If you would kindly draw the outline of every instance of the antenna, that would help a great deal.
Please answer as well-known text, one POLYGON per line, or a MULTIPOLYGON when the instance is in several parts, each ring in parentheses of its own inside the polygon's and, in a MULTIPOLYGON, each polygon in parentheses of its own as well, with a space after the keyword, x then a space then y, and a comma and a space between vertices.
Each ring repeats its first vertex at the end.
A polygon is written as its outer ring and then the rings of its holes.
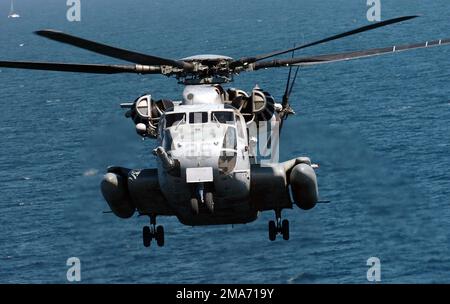
MULTIPOLYGON (((289 114, 294 114, 294 112, 292 109, 289 104, 289 98, 293 90, 294 85, 298 74, 299 68, 299 66, 297 66, 293 77, 291 82, 292 70, 292 65, 290 65, 289 68, 288 76, 286 84, 285 91, 282 98, 282 109, 280 115, 281 120, 280 125, 280 132, 283 125, 284 120, 286 120, 289 114)), ((291 54, 291 58, 294 58, 295 53, 294 49, 291 54)), ((295 45, 294 43, 294 47, 295 49, 295 45)))
MULTIPOLYGON (((284 94, 282 98, 282 102, 283 108, 285 104, 287 104, 289 96, 288 93, 289 93, 290 81, 292 70, 292 66, 290 66, 289 69, 288 76, 287 80, 284 94)), ((294 55, 295 51, 292 51, 291 59, 292 58, 294 58, 294 55)), ((295 49, 295 45, 294 43, 294 47, 295 49)))

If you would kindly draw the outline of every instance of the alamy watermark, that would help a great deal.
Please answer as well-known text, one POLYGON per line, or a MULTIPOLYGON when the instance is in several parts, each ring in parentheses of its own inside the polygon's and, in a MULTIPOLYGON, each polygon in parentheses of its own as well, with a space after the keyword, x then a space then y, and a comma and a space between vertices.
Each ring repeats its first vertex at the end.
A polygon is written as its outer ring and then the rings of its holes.
POLYGON ((69 22, 80 22, 81 20, 81 0, 67 0, 66 4, 68 7, 67 14, 66 12, 66 17, 69 22))
POLYGON ((367 6, 369 6, 369 8, 367 12, 367 20, 370 22, 381 21, 381 0, 367 0, 367 6))
POLYGON ((170 122, 171 130, 166 130, 163 139, 162 145, 166 151, 172 151, 172 153, 179 154, 187 159, 195 160, 199 157, 219 157, 227 162, 233 162, 234 158, 243 156, 247 152, 249 157, 253 158, 256 163, 260 163, 262 166, 279 162, 279 141, 280 122, 274 119, 267 121, 252 122, 247 123, 238 117, 234 120, 227 121, 218 113, 214 113, 210 123, 206 124, 207 119, 200 113, 195 113, 188 119, 183 112, 177 119, 177 121, 170 122), (186 123, 189 119, 189 125, 186 123))
POLYGON ((81 281, 81 263, 79 258, 75 257, 71 257, 67 259, 66 264, 69 267, 66 273, 66 277, 69 282, 77 282, 81 281))
POLYGON ((366 277, 369 282, 380 282, 381 280, 381 263, 379 258, 377 257, 369 257, 371 258, 367 259, 366 265, 370 267, 367 271, 366 277))
MULTIPOLYGON (((68 267, 66 274, 67 281, 72 282, 81 282, 81 260, 77 257, 69 257, 66 262, 66 266, 68 267)), ((372 282, 381 282, 381 260, 377 257, 371 257, 367 259, 366 264, 369 267, 366 274, 367 281, 372 282)))

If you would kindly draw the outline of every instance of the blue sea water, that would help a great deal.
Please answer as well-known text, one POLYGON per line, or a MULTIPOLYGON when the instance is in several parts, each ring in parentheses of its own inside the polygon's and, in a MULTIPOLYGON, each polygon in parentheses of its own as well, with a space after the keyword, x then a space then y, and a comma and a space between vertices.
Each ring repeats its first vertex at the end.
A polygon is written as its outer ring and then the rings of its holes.
MULTIPOLYGON (((158 218, 166 230, 166 247, 142 247, 141 229, 148 219, 141 216, 123 220, 101 212, 108 209, 99 190, 99 182, 107 166, 152 167, 155 162, 150 152, 154 142, 140 140, 118 105, 148 91, 157 98, 179 98, 182 88, 175 80, 156 76, 120 75, 109 76, 0 69, 0 283, 66 283, 67 257, 80 257, 83 283, 366 283, 367 258, 378 257, 381 262, 381 283, 450 283, 450 140, 450 46, 360 60, 303 68, 291 99, 297 115, 288 119, 282 136, 281 155, 283 160, 306 154, 321 165, 318 174, 321 198, 333 201, 306 212, 296 208, 282 212, 291 222, 291 240, 270 242, 267 236, 267 221, 273 218, 273 213, 264 213, 257 221, 246 225, 207 227, 184 227, 174 218, 158 218)), ((95 40, 156 55, 175 58, 204 53, 215 53, 238 57, 267 52, 320 38, 366 24, 366 1, 323 0, 247 1, 189 0, 157 1, 82 0, 82 21, 70 23, 66 19, 67 4, 62 0, 16 1, 16 8, 23 18, 8 20, 9 0, 0 1, 0 60, 42 60, 91 63, 115 63, 119 61, 53 42, 32 34, 35 29, 54 28, 95 40)), ((361 49, 450 37, 450 1, 382 0, 382 19, 418 13, 423 16, 412 21, 304 50, 303 55, 361 49)), ((282 95, 288 71, 277 69, 239 75, 233 86, 249 90, 257 83, 278 98, 282 95)))

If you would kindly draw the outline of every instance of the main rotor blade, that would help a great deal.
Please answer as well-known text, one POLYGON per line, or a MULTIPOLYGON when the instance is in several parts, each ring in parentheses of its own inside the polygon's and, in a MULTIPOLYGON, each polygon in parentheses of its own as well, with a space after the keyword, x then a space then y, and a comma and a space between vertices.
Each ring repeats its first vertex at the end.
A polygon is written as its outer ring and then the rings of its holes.
POLYGON ((114 65, 92 64, 84 64, 62 63, 38 62, 7 61, 0 61, 0 67, 9 68, 13 68, 37 70, 72 72, 103 74, 131 73, 148 74, 158 74, 162 72, 159 66, 128 65, 114 65))
POLYGON ((335 35, 313 42, 284 50, 269 53, 252 57, 244 57, 235 61, 230 64, 233 67, 240 66, 266 59, 272 57, 288 53, 293 51, 302 49, 342 38, 364 32, 372 30, 389 25, 408 20, 418 17, 419 16, 404 16, 368 25, 349 31, 335 35))
POLYGON ((189 69, 192 65, 183 61, 168 59, 140 53, 124 49, 122 49, 110 46, 71 35, 59 31, 51 30, 41 30, 34 32, 38 35, 56 41, 74 46, 107 56, 143 65, 164 65, 181 68, 189 69))
POLYGON ((424 42, 420 43, 396 46, 392 46, 383 48, 378 48, 359 51, 322 55, 307 57, 299 57, 291 59, 277 60, 255 63, 254 69, 256 70, 264 68, 291 66, 306 66, 347 60, 363 58, 399 52, 416 49, 427 48, 446 45, 450 45, 450 38, 448 39, 444 39, 424 42))

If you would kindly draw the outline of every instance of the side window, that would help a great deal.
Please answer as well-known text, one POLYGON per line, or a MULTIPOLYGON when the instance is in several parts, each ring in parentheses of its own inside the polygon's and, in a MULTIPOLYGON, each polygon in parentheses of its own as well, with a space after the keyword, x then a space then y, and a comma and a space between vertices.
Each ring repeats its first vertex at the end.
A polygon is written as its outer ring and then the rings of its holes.
POLYGON ((208 113, 206 112, 193 112, 189 113, 189 123, 197 123, 195 124, 202 123, 207 123, 208 121, 208 113))
POLYGON ((238 136, 243 139, 245 138, 244 136, 244 132, 242 127, 242 123, 240 118, 237 114, 235 117, 236 117, 237 126, 238 136))

